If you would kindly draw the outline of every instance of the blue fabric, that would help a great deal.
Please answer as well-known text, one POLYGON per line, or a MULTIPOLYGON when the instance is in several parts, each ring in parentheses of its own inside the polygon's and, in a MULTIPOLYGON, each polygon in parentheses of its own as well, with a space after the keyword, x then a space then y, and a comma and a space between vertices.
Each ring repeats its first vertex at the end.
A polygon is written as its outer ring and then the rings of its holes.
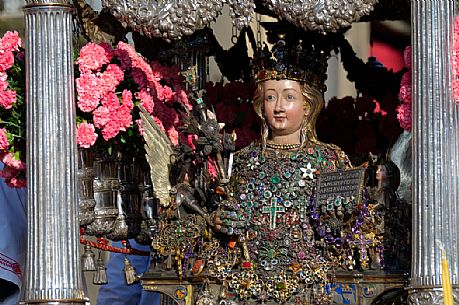
MULTIPOLYGON (((5 184, 3 179, 0 178, 0 270, 0 278, 10 282, 18 287, 2 304, 7 305, 17 304, 19 297, 19 290, 23 281, 26 252, 27 225, 26 210, 26 190, 10 188, 5 184)), ((3 169, 3 163, 0 162, 0 170, 3 169)))
MULTIPOLYGON (((116 253, 110 253, 110 257, 107 266, 107 274, 108 284, 100 286, 97 302, 98 305, 160 305, 160 294, 158 293, 144 291, 140 284, 126 285, 123 268, 124 268, 124 254, 116 253)), ((149 266, 149 257, 130 255, 128 257, 135 269, 137 274, 143 273, 147 271, 149 266)), ((146 251, 150 251, 149 247, 137 244, 134 240, 130 240, 130 243, 133 248, 146 251)), ((114 242, 112 246, 121 247, 121 242, 114 242)))

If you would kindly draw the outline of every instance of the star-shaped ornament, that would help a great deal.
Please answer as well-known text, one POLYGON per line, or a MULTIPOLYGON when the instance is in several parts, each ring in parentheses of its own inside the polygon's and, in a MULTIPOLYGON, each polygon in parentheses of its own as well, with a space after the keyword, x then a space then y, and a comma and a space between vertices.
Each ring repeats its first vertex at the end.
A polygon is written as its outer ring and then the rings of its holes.
POLYGON ((300 168, 300 169, 302 173, 302 177, 305 178, 314 179, 314 174, 317 170, 313 168, 312 167, 311 163, 308 163, 306 166, 306 168, 300 168))

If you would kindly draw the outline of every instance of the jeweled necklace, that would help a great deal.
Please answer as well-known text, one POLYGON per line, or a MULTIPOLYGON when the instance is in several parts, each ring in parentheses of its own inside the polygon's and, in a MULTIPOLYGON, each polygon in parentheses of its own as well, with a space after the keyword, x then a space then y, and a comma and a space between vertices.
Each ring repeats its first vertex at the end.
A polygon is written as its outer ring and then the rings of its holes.
POLYGON ((266 143, 266 147, 271 149, 278 150, 290 150, 299 149, 301 145, 301 144, 298 143, 294 144, 288 144, 270 143, 266 143))

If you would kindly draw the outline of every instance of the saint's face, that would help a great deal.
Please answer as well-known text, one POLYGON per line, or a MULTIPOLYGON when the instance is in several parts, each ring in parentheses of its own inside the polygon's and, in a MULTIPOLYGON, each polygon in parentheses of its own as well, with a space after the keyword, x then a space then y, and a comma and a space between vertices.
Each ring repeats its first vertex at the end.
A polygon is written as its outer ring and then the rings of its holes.
POLYGON ((264 82, 264 106, 265 118, 273 136, 282 136, 291 135, 295 133, 299 133, 302 126, 303 120, 305 114, 304 103, 304 98, 301 92, 301 87, 299 82, 288 80, 268 80, 264 82))

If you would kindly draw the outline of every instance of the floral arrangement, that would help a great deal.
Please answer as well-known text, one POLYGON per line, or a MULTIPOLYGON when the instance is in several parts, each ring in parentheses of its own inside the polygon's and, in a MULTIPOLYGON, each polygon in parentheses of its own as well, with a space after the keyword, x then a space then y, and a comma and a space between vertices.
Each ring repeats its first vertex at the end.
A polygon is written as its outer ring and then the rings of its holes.
POLYGON ((411 48, 409 45, 404 52, 404 61, 408 71, 402 76, 399 97, 401 104, 397 109, 397 118, 399 121, 401 126, 404 130, 411 131, 412 125, 412 97, 411 91, 412 91, 411 60, 411 48))
MULTIPOLYGON (((143 106, 176 146, 179 142, 180 132, 180 109, 192 109, 187 93, 182 86, 182 80, 177 67, 165 67, 156 62, 150 63, 137 53, 131 45, 120 41, 114 48, 107 44, 89 43, 82 47, 75 62, 77 105, 77 143, 80 148, 91 148, 108 150, 109 154, 115 148, 134 157, 143 147, 142 129, 138 105, 143 106)), ((16 32, 7 32, 0 41, 0 157, 5 166, 0 172, 0 176, 11 187, 21 188, 26 187, 25 140, 25 60, 24 51, 20 48, 21 40, 16 32)), ((191 140, 185 137, 183 142, 191 145, 191 140)))
POLYGON ((7 185, 11 187, 21 188, 26 186, 25 173, 26 168, 25 161, 25 127, 26 121, 25 114, 25 72, 24 51, 21 47, 21 40, 16 32, 7 32, 0 40, 0 160, 4 163, 4 167, 0 172, 0 177, 4 179, 7 185))
POLYGON ((115 48, 105 43, 98 44, 88 43, 80 50, 77 62, 79 75, 76 79, 77 103, 78 108, 77 117, 77 143, 81 148, 98 147, 106 147, 110 150, 115 146, 124 148, 135 154, 144 145, 141 138, 142 132, 138 106, 145 108, 159 126, 168 136, 174 144, 178 145, 180 117, 175 104, 179 104, 188 109, 192 108, 182 84, 181 76, 177 67, 165 67, 156 62, 150 63, 135 51, 131 45, 120 41, 115 48))

